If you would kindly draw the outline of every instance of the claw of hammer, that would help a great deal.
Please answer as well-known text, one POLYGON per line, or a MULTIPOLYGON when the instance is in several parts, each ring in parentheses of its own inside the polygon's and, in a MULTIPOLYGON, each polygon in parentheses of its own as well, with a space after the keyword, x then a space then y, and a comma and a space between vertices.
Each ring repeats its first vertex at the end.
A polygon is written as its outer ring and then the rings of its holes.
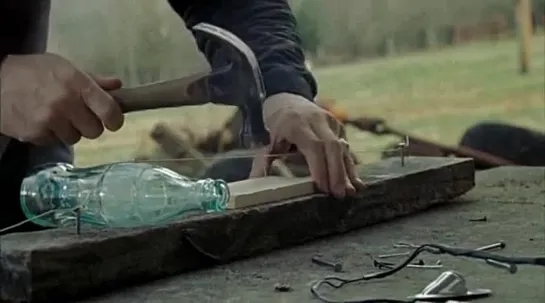
MULTIPOLYGON (((217 53, 222 57, 220 61, 225 64, 221 66, 212 66, 212 71, 200 73, 177 79, 158 82, 131 88, 123 88, 109 93, 117 100, 125 113, 163 108, 176 107, 192 105, 201 105, 207 103, 215 103, 238 106, 250 119, 253 138, 267 133, 263 120, 261 107, 266 94, 260 67, 257 58, 249 46, 232 33, 222 28, 206 23, 199 23, 191 29, 206 39, 208 43, 215 43, 219 46, 217 53), (250 113, 260 113, 258 116, 250 113)), ((213 65, 219 62, 213 61, 213 65)))

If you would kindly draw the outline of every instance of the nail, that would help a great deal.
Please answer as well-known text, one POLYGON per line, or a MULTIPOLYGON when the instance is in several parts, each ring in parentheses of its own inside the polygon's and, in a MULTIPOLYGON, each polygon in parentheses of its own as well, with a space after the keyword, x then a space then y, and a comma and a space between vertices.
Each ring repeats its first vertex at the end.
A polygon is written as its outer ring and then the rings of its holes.
POLYGON ((507 270, 509 273, 514 274, 518 271, 518 267, 514 264, 505 263, 489 259, 485 260, 487 264, 498 268, 507 270))
POLYGON ((485 216, 480 218, 474 218, 468 220, 471 222, 485 222, 487 221, 487 217, 485 216))
POLYGON ((75 211, 76 215, 76 231, 77 235, 81 235, 81 210, 78 206, 75 211))
MULTIPOLYGON (((439 264, 435 265, 425 265, 424 261, 423 260, 419 260, 415 262, 407 265, 406 267, 410 268, 431 269, 438 269, 443 267, 443 266, 439 264)), ((391 269, 396 266, 394 263, 387 262, 381 261, 373 260, 373 264, 375 268, 383 269, 381 268, 391 269)))
POLYGON ((408 268, 412 268, 429 269, 440 269, 444 267, 441 265, 420 265, 411 264, 407 265, 408 268))
POLYGON ((333 262, 325 260, 316 256, 311 258, 312 263, 319 265, 331 267, 336 272, 341 272, 343 268, 343 267, 342 263, 338 262, 333 262))
POLYGON ((407 256, 411 254, 410 252, 405 252, 403 253, 398 253, 386 254, 378 255, 378 258, 382 258, 383 259, 387 258, 391 258, 403 256, 407 256))
POLYGON ((409 140, 410 140, 408 136, 405 136, 404 138, 404 142, 400 142, 398 145, 398 146, 401 150, 401 154, 400 152, 401 158, 401 166, 404 167, 405 165, 406 148, 410 145, 409 140))
POLYGON ((425 265, 424 261, 420 259, 416 261, 411 264, 418 265, 425 265))
POLYGON ((420 246, 411 243, 403 242, 400 242, 393 244, 393 247, 396 248, 417 248, 420 246))
POLYGON ((398 146, 400 149, 401 165, 403 168, 405 165, 405 149, 406 145, 405 142, 402 142, 398 144, 398 146))
POLYGON ((501 241, 499 242, 485 246, 478 248, 475 250, 482 251, 488 251, 498 249, 504 249, 506 246, 505 242, 501 241))
POLYGON ((383 269, 384 268, 388 269, 392 269, 394 264, 392 263, 385 262, 381 262, 376 260, 373 260, 373 266, 379 269, 383 269))

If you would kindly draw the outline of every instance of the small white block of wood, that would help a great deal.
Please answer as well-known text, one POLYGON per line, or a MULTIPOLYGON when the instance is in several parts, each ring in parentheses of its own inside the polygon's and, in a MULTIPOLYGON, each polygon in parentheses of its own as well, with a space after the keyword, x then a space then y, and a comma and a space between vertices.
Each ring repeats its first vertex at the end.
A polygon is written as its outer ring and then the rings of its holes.
POLYGON ((314 182, 308 177, 303 178, 293 177, 268 176, 266 177, 256 178, 235 182, 229 183, 230 194, 230 198, 227 209, 237 209, 259 205, 277 201, 281 201, 303 196, 310 195, 316 193, 314 182))

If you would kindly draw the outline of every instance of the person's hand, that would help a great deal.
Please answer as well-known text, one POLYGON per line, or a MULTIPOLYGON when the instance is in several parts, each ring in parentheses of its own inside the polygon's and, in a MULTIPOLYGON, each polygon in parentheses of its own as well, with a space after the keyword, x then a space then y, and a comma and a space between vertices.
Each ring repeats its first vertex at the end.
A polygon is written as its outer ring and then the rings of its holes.
POLYGON ((355 165, 347 142, 339 136, 343 126, 331 114, 314 103, 294 94, 282 93, 270 97, 264 102, 263 109, 264 121, 269 130, 271 138, 271 143, 266 149, 263 155, 259 155, 255 158, 249 178, 266 176, 272 163, 279 155, 289 153, 295 149, 303 155, 309 167, 311 177, 320 191, 333 195, 338 198, 355 195, 356 189, 364 184, 358 177, 355 169, 355 165))
POLYGON ((5 59, 0 67, 0 133, 21 141, 41 145, 62 141, 70 145, 77 143, 81 138, 95 139, 103 133, 105 127, 111 131, 115 131, 121 128, 124 122, 124 116, 119 106, 115 101, 106 91, 122 87, 119 79, 94 78, 78 70, 68 61, 59 56, 51 54, 39 54, 37 55, 10 55, 5 59))

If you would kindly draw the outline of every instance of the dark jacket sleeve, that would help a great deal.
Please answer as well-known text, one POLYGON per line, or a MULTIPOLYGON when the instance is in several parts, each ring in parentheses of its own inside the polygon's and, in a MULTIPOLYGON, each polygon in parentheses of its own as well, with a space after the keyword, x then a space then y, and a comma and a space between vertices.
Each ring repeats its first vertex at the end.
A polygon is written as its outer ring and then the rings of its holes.
POLYGON ((20 54, 41 53, 45 51, 48 34, 48 28, 50 5, 50 0, 19 0, 17 1, 0 1, 0 55, 15 54, 20 54))
MULTIPOLYGON (((310 100, 314 99, 317 89, 316 81, 312 75, 305 67, 303 51, 301 47, 300 38, 296 32, 296 22, 290 7, 286 0, 168 0, 174 9, 184 20, 188 29, 200 22, 206 22, 227 29, 246 43, 254 52, 259 62, 262 71, 267 96, 285 92, 300 95, 310 100)), ((198 47, 212 64, 216 55, 216 50, 212 48, 205 48, 206 41, 197 35, 196 39, 198 47)))
MULTIPOLYGON (((234 34, 248 45, 257 57, 261 70, 267 96, 283 93, 290 93, 302 96, 312 102, 317 92, 317 84, 312 74, 306 69, 304 56, 299 37, 296 31, 296 22, 287 0, 169 0, 170 5, 184 20, 189 29, 202 21, 225 29, 234 34)), ((255 104, 256 100, 245 100, 246 104, 242 109, 244 121, 241 138, 246 145, 252 140, 259 144, 268 144, 269 135, 264 125, 261 110, 261 104, 255 104)), ((220 67, 226 63, 226 54, 214 44, 208 41, 197 33, 193 32, 198 47, 213 67, 220 67)), ((224 85, 229 85, 228 80, 224 85)))
MULTIPOLYGON (((51 0, 30 0, 4 1, 0 0, 0 56, 4 56, 14 54, 32 54, 45 53, 47 44, 49 17, 51 5, 51 0)), ((73 162, 73 147, 61 143, 45 146, 36 146, 28 144, 24 144, 28 155, 27 165, 26 169, 30 170, 40 165, 51 162, 73 162)), ((13 140, 11 144, 20 144, 13 140)))

